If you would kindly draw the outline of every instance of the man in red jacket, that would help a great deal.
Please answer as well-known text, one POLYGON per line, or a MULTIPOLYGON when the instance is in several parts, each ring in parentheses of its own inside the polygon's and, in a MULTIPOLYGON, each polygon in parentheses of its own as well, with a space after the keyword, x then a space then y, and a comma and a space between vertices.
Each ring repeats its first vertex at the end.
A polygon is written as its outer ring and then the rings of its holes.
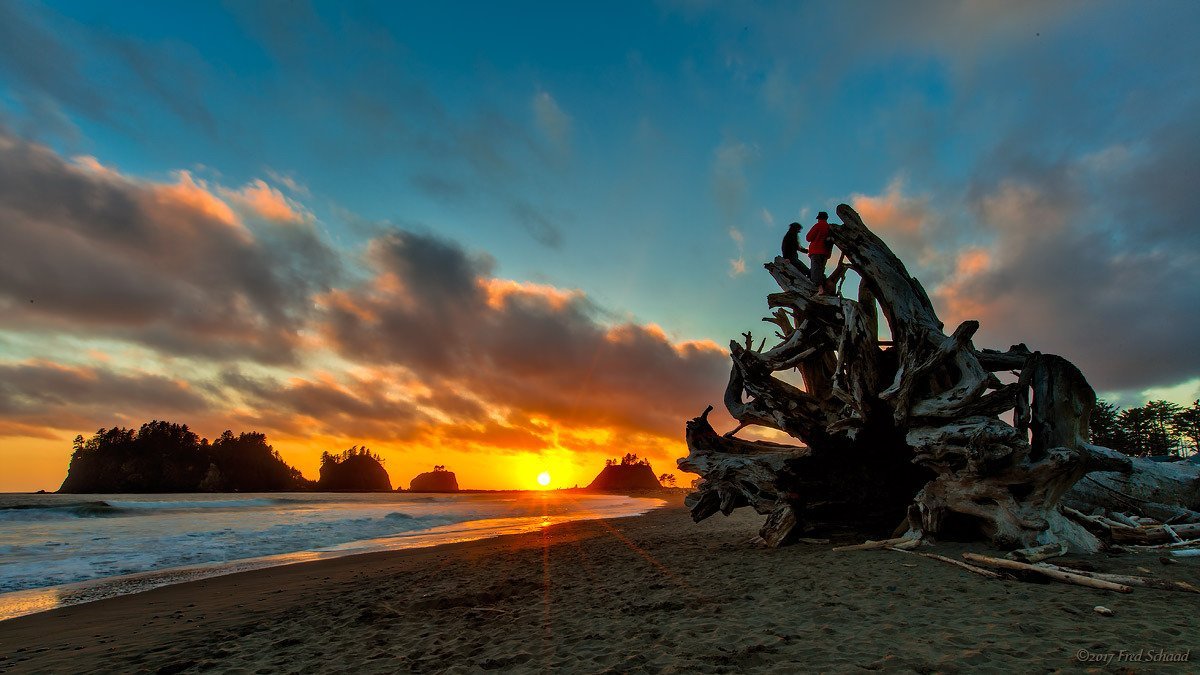
POLYGON ((827 221, 828 216, 826 212, 822 211, 817 214, 817 221, 810 229, 805 239, 809 242, 809 255, 811 263, 810 279, 817 285, 819 295, 824 294, 825 277, 825 268, 831 254, 832 242, 830 238, 829 225, 827 221))

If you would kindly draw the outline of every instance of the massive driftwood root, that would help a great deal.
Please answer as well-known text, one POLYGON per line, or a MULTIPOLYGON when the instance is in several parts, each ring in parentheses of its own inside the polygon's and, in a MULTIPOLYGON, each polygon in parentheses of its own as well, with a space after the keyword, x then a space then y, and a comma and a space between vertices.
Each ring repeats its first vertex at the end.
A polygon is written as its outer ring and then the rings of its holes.
POLYGON ((778 343, 769 350, 755 349, 752 335, 731 344, 732 369, 723 402, 740 426, 720 436, 707 421, 709 409, 687 424, 688 457, 679 460, 679 468, 702 475, 697 491, 686 499, 695 520, 748 505, 768 517, 760 533, 768 545, 784 545, 812 528, 835 523, 881 533, 906 530, 911 537, 984 537, 1003 547, 1018 548, 1061 542, 1077 551, 1096 551, 1102 542, 1059 508, 1064 499, 1082 510, 1105 503, 1096 493, 1189 512, 1200 498, 1200 480, 1150 468, 1088 441, 1088 420, 1097 397, 1079 370, 1065 359, 1015 346, 1006 351, 977 350, 971 341, 980 324, 967 320, 947 336, 924 289, 886 245, 865 226, 854 209, 842 204, 837 211, 844 225, 832 227, 832 237, 846 257, 830 277, 839 284, 849 270, 860 276, 857 299, 820 293, 799 267, 782 257, 764 265, 782 290, 767 297, 778 343), (733 434, 748 425, 771 427, 803 442, 803 446, 740 440, 733 434), (796 369, 803 386, 790 384, 775 374, 796 369), (879 340, 879 314, 887 321, 892 341, 879 340), (1017 382, 1002 383, 999 371, 1017 374, 1017 382), (1097 472, 1086 486, 1076 486, 1090 472, 1097 472), (1130 485, 1145 493, 1129 496, 1130 485))

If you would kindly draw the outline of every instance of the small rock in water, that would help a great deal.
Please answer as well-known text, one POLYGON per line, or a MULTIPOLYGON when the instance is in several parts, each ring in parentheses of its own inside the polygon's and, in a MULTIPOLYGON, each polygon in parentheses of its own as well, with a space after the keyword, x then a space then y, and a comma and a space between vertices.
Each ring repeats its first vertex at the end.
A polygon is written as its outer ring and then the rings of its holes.
POLYGON ((1107 616, 1109 617, 1114 616, 1115 612, 1107 607, 1101 606, 1094 607, 1094 611, 1098 614, 1102 616, 1107 616))

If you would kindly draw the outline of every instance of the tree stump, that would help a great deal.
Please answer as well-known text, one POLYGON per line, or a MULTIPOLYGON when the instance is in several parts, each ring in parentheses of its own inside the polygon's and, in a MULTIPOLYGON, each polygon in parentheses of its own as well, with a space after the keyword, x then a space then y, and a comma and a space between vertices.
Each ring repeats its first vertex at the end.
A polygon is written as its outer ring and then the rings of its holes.
MULTIPOLYGON (((1010 549, 1062 542, 1075 551, 1093 552, 1102 545, 1094 534, 1064 515, 1059 503, 1086 473, 1103 470, 1109 484, 1136 470, 1129 458, 1088 442, 1088 419, 1097 397, 1080 371, 1066 359, 1016 345, 1005 351, 978 349, 971 343, 979 322, 966 320, 947 336, 923 287, 849 205, 836 209, 844 224, 831 226, 831 236, 846 258, 830 276, 835 280, 851 271, 860 277, 857 299, 821 293, 797 265, 781 257, 764 265, 782 290, 767 297, 779 344, 756 351, 751 333, 730 344, 731 371, 723 402, 740 426, 722 436, 707 421, 711 406, 687 424, 688 456, 677 461, 680 469, 701 475, 697 490, 685 500, 695 521, 747 505, 768 518, 759 534, 772 547, 792 542, 806 531, 832 525, 853 527, 871 534, 967 539, 984 538, 1010 549), (770 426, 802 442, 801 446, 737 439, 735 433, 748 425, 770 426), (774 374, 796 368, 804 386, 791 385, 774 374), (880 344, 878 326, 880 313, 890 329, 892 342, 880 344), (1013 372, 1017 381, 1002 384, 998 372, 1013 372)), ((1094 498, 1071 491, 1073 504, 1086 507, 1094 498)), ((1198 482, 1178 491, 1196 497, 1198 482)), ((1176 486, 1187 477, 1162 479, 1176 486)))

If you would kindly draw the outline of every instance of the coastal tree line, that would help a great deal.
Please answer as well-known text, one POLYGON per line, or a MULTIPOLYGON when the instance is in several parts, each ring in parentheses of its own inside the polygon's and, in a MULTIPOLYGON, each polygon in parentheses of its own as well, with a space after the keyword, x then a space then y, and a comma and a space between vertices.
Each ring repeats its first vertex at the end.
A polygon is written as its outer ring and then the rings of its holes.
POLYGON ((1145 405, 1124 409, 1099 399, 1092 413, 1090 423, 1092 443, 1108 447, 1128 455, 1148 457, 1189 456, 1200 452, 1200 399, 1186 407, 1164 400, 1149 401, 1145 405))
POLYGON ((226 430, 212 442, 201 437, 184 424, 154 420, 137 429, 118 427, 100 429, 90 437, 76 436, 67 476, 59 491, 68 493, 141 492, 264 492, 268 491, 390 489, 390 483, 381 465, 382 458, 365 447, 356 446, 338 453, 322 452, 319 481, 307 480, 299 470, 289 465, 267 441, 266 435, 256 431, 237 433, 226 430))

